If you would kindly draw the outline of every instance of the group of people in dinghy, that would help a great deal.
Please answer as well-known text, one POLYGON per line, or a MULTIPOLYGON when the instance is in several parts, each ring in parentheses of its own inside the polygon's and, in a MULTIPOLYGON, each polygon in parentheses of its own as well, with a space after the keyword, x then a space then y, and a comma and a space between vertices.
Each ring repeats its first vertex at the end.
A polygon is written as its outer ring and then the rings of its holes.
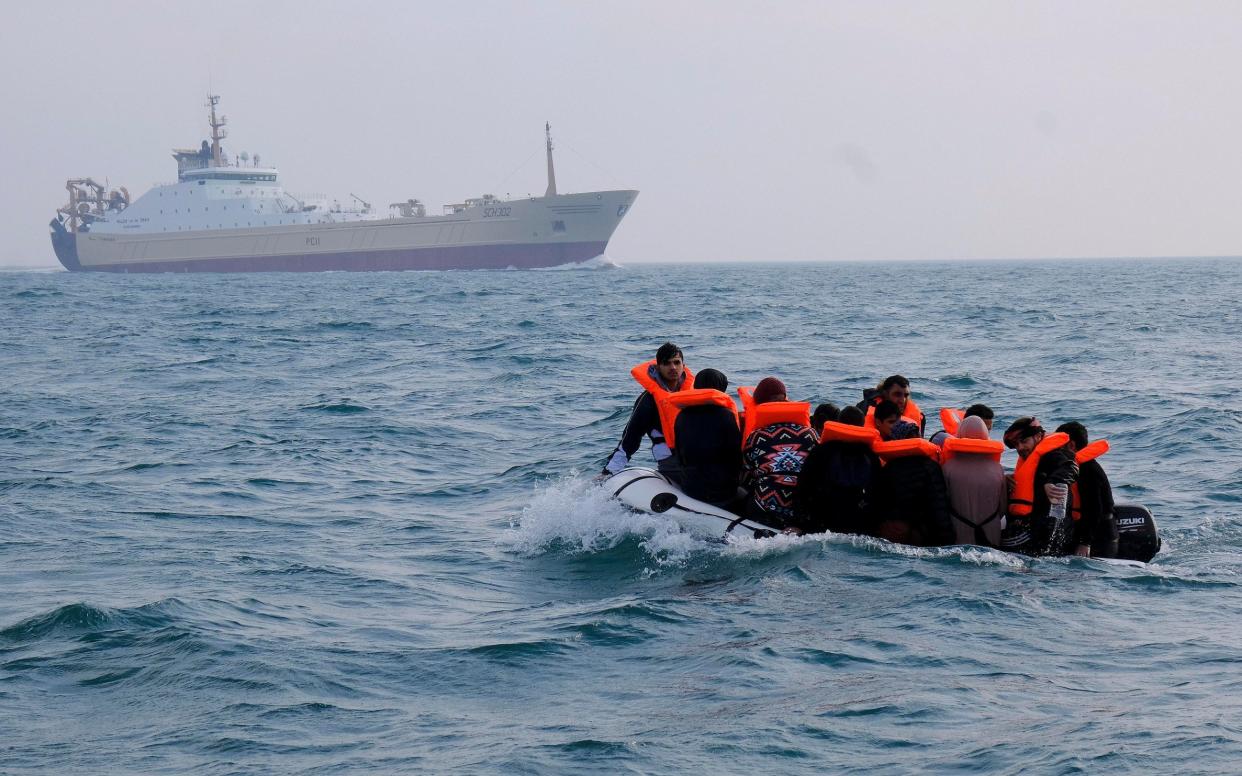
POLYGON ((839 532, 867 535, 916 546, 981 545, 1032 555, 1114 556, 1119 534, 1110 484, 1097 458, 1109 449, 1107 441, 1090 442, 1083 424, 1069 421, 1048 434, 1037 419, 1026 415, 1011 423, 1000 441, 990 438, 994 414, 986 405, 939 410, 943 429, 925 440, 926 417, 911 398, 909 380, 897 374, 866 390, 862 402, 842 408, 789 400, 782 380, 769 376, 752 388, 738 388, 742 413, 728 393, 728 378, 716 369, 688 370, 681 348, 665 342, 652 359, 630 370, 644 390, 636 401, 620 443, 608 459, 601 477, 622 472, 648 435, 659 471, 690 497, 713 504, 776 529, 793 533, 839 532), (999 461, 1005 447, 1018 451, 1016 470, 1008 475, 999 461))

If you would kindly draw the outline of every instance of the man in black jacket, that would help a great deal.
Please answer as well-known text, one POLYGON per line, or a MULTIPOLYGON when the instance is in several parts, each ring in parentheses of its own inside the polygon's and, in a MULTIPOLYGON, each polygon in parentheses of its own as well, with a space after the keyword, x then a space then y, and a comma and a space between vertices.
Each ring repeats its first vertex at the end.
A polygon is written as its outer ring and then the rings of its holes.
MULTIPOLYGON (((736 416, 726 408, 715 404, 688 406, 680 410, 675 422, 674 435, 676 446, 674 454, 680 465, 683 491, 690 497, 728 508, 734 507, 739 498, 738 485, 742 463, 741 450, 741 435, 736 416)), ((712 389, 724 393, 728 387, 727 377, 719 371, 711 368, 700 371, 695 378, 694 389, 712 389)))
MULTIPOLYGON (((1080 464, 1077 482, 1081 514, 1075 524, 1071 544, 1066 550, 1079 556, 1116 557, 1119 535, 1114 510, 1114 502, 1110 481, 1098 461, 1093 459, 1080 464)), ((1069 422, 1058 427, 1056 431, 1067 433, 1071 439, 1068 446, 1072 452, 1076 453, 1089 445, 1088 431, 1080 422, 1069 422)))
MULTIPOLYGON (((1068 498, 1068 489, 1078 478, 1078 467, 1074 459, 1074 452, 1066 445, 1043 454, 1035 471, 1032 507, 1029 515, 1018 517, 1011 515, 1002 535, 1001 549, 1029 555, 1063 555, 1068 536, 1060 535, 1061 525, 1049 515, 1051 504, 1050 492, 1056 487, 1064 486, 1068 498)), ((1045 438, 1045 431, 1037 418, 1027 416, 1017 419, 1005 432, 1003 438, 1005 445, 1017 451, 1021 464, 1045 438)))
MULTIPOLYGON (((618 473, 627 466, 632 456, 638 451, 644 435, 650 436, 652 456, 661 470, 676 476, 676 469, 670 448, 666 443, 655 398, 650 391, 644 390, 636 400, 621 441, 610 455, 600 477, 618 473)), ((657 350, 650 376, 661 387, 668 391, 679 391, 685 378, 685 361, 681 348, 670 342, 666 342, 657 350)))

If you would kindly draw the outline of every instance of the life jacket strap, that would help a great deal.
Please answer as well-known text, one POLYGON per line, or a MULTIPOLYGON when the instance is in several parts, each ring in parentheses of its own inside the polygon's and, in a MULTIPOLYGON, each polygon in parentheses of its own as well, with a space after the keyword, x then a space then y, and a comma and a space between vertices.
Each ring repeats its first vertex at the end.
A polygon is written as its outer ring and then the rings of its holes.
POLYGON ((977 523, 973 522, 950 507, 949 512, 952 517, 964 523, 974 529, 975 544, 987 547, 996 547, 992 543, 988 541, 986 535, 983 530, 984 526, 1002 517, 1004 512, 997 512, 977 523))

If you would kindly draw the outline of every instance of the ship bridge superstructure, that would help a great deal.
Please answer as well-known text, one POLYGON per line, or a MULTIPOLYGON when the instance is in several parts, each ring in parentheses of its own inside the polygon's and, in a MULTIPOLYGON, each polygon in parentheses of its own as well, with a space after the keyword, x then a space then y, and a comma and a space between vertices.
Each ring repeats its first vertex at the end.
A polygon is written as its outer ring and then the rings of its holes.
POLYGON ((68 217, 66 225, 70 232, 87 231, 98 234, 138 233, 144 234, 299 225, 329 224, 378 219, 369 206, 360 209, 345 207, 321 197, 297 197, 282 189, 277 167, 261 166, 259 156, 242 153, 231 161, 222 146, 227 118, 217 114, 218 95, 208 95, 210 141, 203 140, 200 148, 173 148, 172 155, 177 164, 177 182, 156 185, 132 203, 124 189, 104 197, 103 188, 85 178, 69 186, 71 203, 59 212, 68 217))
POLYGON ((348 209, 319 198, 299 198, 285 191, 280 183, 278 170, 274 167, 222 166, 183 171, 178 182, 154 187, 122 210, 107 213, 89 225, 89 231, 99 234, 114 233, 161 233, 185 231, 335 223, 378 219, 369 209, 348 209))

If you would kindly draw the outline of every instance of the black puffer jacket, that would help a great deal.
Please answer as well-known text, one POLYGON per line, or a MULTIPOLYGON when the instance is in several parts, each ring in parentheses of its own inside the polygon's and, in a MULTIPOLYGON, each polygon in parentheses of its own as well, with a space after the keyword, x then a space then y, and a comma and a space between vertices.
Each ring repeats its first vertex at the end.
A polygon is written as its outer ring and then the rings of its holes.
POLYGON ((674 454, 680 463, 683 489, 689 497, 720 505, 727 505, 736 499, 742 463, 741 444, 741 433, 734 415, 723 407, 714 405, 688 406, 677 415, 674 437, 677 445, 674 454))
POLYGON ((949 510, 946 487, 940 465, 922 454, 895 458, 884 465, 871 493, 873 533, 887 539, 917 546, 942 546, 954 544, 955 534, 949 510))
POLYGON ((1118 537, 1118 529, 1114 512, 1115 504, 1109 479, 1098 461, 1092 460, 1080 465, 1077 483, 1080 500, 1081 516, 1076 522, 1072 545, 1065 550, 1072 551, 1079 545, 1091 546, 1093 555, 1108 557, 1115 554, 1118 537))
POLYGON ((859 534, 868 533, 868 522, 870 489, 879 477, 881 466, 878 458, 867 444, 837 440, 822 442, 811 450, 804 463, 795 494, 795 519, 798 526, 806 533, 834 532, 859 534))

